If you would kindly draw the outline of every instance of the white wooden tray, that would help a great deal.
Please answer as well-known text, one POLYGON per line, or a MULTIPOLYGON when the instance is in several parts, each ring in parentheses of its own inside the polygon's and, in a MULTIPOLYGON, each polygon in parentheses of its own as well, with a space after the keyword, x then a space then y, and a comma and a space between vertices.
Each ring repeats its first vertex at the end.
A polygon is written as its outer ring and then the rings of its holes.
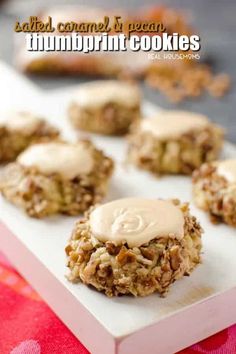
MULTIPOLYGON (((81 284, 75 285, 68 282, 65 277, 66 272, 64 247, 70 234, 76 219, 71 217, 57 216, 43 220, 35 220, 30 218, 11 204, 0 198, 0 247, 23 275, 32 285, 61 319, 91 352, 97 354, 170 354, 194 343, 236 322, 236 272, 236 230, 224 225, 215 226, 210 224, 205 214, 191 205, 192 212, 197 216, 205 230, 203 238, 203 263, 195 270, 191 276, 177 282, 172 286, 169 295, 164 299, 155 294, 145 298, 121 297, 110 299, 104 295, 81 284)), ((191 180, 187 177, 165 177, 158 179, 145 172, 139 171, 131 167, 127 169, 123 164, 126 148, 124 140, 120 138, 99 137, 94 135, 92 140, 117 160, 117 168, 111 183, 110 191, 107 200, 128 196, 165 197, 175 197, 185 201, 191 201, 191 180)), ((10 109, 28 109, 45 115, 52 122, 62 128, 67 138, 76 139, 66 120, 66 107, 73 88, 44 93, 24 79, 4 66, 0 65, 1 112, 10 109)), ((224 150, 224 156, 236 156, 236 147, 226 142, 224 150)), ((144 112, 149 115, 157 108, 145 103, 144 112)))

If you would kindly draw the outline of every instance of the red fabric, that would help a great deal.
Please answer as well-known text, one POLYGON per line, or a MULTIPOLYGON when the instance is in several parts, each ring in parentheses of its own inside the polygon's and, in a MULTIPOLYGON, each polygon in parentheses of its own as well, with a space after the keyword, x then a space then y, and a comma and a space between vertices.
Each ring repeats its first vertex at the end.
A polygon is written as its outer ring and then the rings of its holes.
MULTIPOLYGON (((40 297, 20 275, 15 270, 3 255, 0 252, 0 354, 90 354, 84 347, 65 326, 41 299, 40 297)), ((235 325, 193 346, 178 353, 179 354, 236 354, 236 325, 235 325)))

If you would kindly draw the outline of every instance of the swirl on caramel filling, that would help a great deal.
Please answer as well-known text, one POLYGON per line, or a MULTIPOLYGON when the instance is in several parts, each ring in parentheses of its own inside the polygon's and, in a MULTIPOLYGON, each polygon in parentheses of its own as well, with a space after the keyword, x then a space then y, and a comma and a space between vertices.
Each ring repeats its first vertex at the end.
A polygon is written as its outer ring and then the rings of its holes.
POLYGON ((184 235, 184 218, 181 210, 170 201, 145 199, 141 198, 123 198, 97 207, 90 215, 90 225, 92 234, 100 241, 105 242, 109 240, 118 245, 123 243, 127 243, 129 247, 138 247, 150 241, 155 238, 166 237, 181 239, 184 235))

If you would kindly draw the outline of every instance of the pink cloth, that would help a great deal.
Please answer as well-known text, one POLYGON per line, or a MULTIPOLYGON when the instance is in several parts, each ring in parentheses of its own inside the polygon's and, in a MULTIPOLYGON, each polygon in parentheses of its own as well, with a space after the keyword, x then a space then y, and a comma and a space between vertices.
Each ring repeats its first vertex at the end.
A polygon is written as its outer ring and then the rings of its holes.
MULTIPOLYGON (((90 354, 86 349, 48 307, 40 297, 22 277, 15 270, 4 256, 0 252, 0 354, 90 354)), ((236 354, 236 325, 235 325, 193 346, 178 353, 179 354, 236 354)))

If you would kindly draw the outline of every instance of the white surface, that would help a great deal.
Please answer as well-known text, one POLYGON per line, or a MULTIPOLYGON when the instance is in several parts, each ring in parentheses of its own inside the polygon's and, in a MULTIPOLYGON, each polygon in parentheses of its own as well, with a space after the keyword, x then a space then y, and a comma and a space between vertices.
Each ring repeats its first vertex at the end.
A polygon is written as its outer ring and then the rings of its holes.
MULTIPOLYGON (((192 212, 200 221, 205 231, 203 238, 203 262, 190 276, 176 282, 171 288, 169 295, 164 299, 155 294, 145 298, 121 297, 110 299, 82 284, 74 285, 68 282, 65 277, 66 269, 65 265, 66 261, 64 249, 76 219, 71 217, 57 216, 43 220, 30 219, 21 211, 1 198, 0 203, 0 218, 16 237, 16 242, 26 254, 31 254, 34 258, 34 266, 20 261, 20 254, 16 260, 17 265, 23 273, 43 295, 53 308, 74 332, 82 338, 87 346, 97 354, 104 354, 94 348, 93 344, 89 343, 89 336, 83 333, 92 329, 86 327, 86 323, 81 327, 80 318, 74 318, 75 314, 68 312, 74 300, 85 308, 95 317, 93 330, 100 328, 103 334, 107 333, 107 341, 111 340, 106 353, 125 353, 142 353, 141 346, 134 351, 133 344, 126 339, 128 347, 120 344, 120 350, 113 348, 112 338, 118 342, 122 343, 123 337, 150 325, 166 325, 166 319, 171 332, 172 315, 189 308, 197 309, 196 303, 202 303, 206 300, 213 299, 217 294, 236 289, 236 278, 235 274, 236 264, 235 252, 236 248, 236 230, 225 225, 214 226, 209 221, 206 215, 191 205, 192 212), (57 289, 63 289, 67 289, 68 304, 57 289), (52 286, 44 281, 48 277, 53 280, 52 286), (40 283, 39 274, 46 277, 40 283), (81 329, 76 331, 77 322, 81 329), (97 322, 103 325, 98 327, 97 322), (55 307, 53 302, 55 298, 55 307)), ((117 161, 116 171, 112 180, 109 194, 105 200, 135 196, 170 198, 178 198, 184 201, 191 201, 191 178, 178 176, 158 178, 152 176, 148 173, 124 165, 126 145, 122 138, 101 137, 92 135, 94 142, 117 161)), ((66 119, 66 106, 72 90, 66 89, 43 93, 24 82, 19 78, 16 85, 12 84, 17 78, 11 75, 6 75, 5 80, 13 79, 12 83, 4 81, 4 90, 2 83, 3 68, 0 66, 1 111, 11 109, 26 108, 34 112, 43 114, 52 122, 62 128, 67 138, 73 139, 77 138, 71 131, 66 119), (13 91, 18 87, 17 93, 13 91)), ((210 327, 216 320, 213 313, 207 315, 205 319, 206 323, 198 323, 197 310, 196 317, 191 319, 194 329, 189 342, 184 340, 187 329, 183 330, 183 340, 176 343, 176 350, 180 349, 182 345, 188 345, 220 329, 220 325, 210 327)), ((165 354, 173 352, 173 346, 168 346, 168 339, 159 338, 157 334, 163 332, 155 332, 150 326, 150 331, 139 337, 144 346, 151 338, 151 342, 162 342, 161 353, 153 347, 153 353, 165 354)), ((236 156, 236 150, 231 144, 225 144, 224 155, 228 157, 236 156)), ((15 251, 11 251, 6 239, 3 248, 13 259, 15 251)), ((222 320, 222 328, 234 320, 230 316, 222 320)), ((147 115, 155 109, 146 103, 144 110, 147 115)), ((187 322, 179 322, 186 326, 187 322)), ((203 309, 200 315, 204 316, 203 309)))

